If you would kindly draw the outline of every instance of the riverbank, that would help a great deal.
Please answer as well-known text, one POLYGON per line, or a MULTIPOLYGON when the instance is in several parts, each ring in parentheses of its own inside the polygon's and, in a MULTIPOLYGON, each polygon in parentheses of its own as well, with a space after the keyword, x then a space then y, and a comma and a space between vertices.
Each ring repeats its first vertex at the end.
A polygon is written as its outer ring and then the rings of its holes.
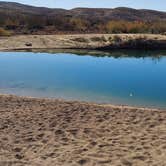
POLYGON ((166 165, 165 157, 166 151, 166 111, 142 108, 136 108, 121 106, 102 105, 73 101, 69 101, 50 99, 41 99, 24 97, 20 97, 8 95, 0 95, 0 165, 32 165, 30 166, 43 165, 74 166, 85 165, 89 166, 93 165, 102 166, 108 166, 112 165, 116 166, 121 165, 133 166, 146 165, 166 165))
POLYGON ((16 50, 20 50, 24 49, 28 50, 35 49, 97 49, 101 50, 112 49, 166 49, 166 35, 162 35, 142 34, 80 34, 76 35, 24 35, 16 36, 4 37, 0 37, 0 51, 16 50))

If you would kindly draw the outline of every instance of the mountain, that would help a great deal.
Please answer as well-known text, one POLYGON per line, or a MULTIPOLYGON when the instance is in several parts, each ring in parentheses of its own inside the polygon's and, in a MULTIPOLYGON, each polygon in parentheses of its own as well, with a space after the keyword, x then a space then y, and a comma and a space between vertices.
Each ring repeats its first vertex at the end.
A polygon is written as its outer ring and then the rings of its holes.
POLYGON ((14 30, 18 32, 23 31, 27 34, 26 29, 31 29, 31 33, 34 29, 42 30, 44 26, 47 31, 84 31, 89 32, 93 31, 100 32, 105 32, 106 24, 110 21, 127 21, 131 22, 135 21, 144 22, 166 22, 166 12, 142 9, 139 10, 130 8, 122 7, 112 9, 102 8, 75 8, 70 10, 54 8, 36 7, 17 3, 11 2, 6 2, 0 1, 0 27, 5 27, 5 29, 10 29, 14 30))
POLYGON ((163 12, 151 10, 147 10, 143 9, 144 10, 138 10, 130 8, 121 7, 112 9, 96 8, 77 8, 69 10, 61 9, 54 9, 41 7, 37 7, 11 2, 5 2, 1 1, 0 4, 0 13, 5 13, 9 12, 9 16, 11 14, 18 13, 26 15, 26 14, 51 16, 52 17, 58 15, 66 16, 67 17, 71 16, 72 17, 77 17, 87 19, 94 19, 101 20, 99 19, 106 20, 106 19, 113 20, 142 20, 146 21, 159 20, 166 20, 166 12, 163 12))
POLYGON ((166 20, 166 12, 162 12, 150 10, 138 10, 130 8, 120 7, 119 8, 109 9, 104 9, 86 8, 80 8, 72 9, 73 14, 77 15, 78 17, 89 18, 89 17, 95 19, 101 19, 106 20, 104 19, 115 20, 129 20, 127 21, 134 20, 152 21, 155 20, 166 20))

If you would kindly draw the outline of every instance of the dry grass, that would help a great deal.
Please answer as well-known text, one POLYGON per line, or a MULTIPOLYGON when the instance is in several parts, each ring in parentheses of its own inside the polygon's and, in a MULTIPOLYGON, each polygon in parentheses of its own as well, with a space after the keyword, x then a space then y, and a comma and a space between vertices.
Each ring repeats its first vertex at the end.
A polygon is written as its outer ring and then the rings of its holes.
POLYGON ((0 36, 10 36, 11 34, 12 33, 2 28, 0 28, 0 36))

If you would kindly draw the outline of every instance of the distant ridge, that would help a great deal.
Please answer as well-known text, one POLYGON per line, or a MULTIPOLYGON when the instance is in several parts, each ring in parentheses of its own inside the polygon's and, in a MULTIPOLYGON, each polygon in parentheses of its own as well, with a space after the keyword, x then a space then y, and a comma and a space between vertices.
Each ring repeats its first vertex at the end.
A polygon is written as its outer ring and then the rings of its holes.
POLYGON ((102 8, 75 8, 70 10, 62 9, 55 9, 43 7, 36 7, 13 2, 5 2, 1 1, 0 4, 0 14, 2 15, 7 13, 9 15, 22 14, 27 15, 25 14, 30 14, 43 16, 44 13, 44 15, 49 17, 49 16, 53 17, 54 16, 61 15, 64 17, 77 17, 90 20, 92 19, 99 20, 125 20, 129 21, 140 20, 147 21, 162 20, 166 20, 166 12, 162 12, 153 10, 141 9, 140 10, 124 7, 120 7, 112 9, 102 8))

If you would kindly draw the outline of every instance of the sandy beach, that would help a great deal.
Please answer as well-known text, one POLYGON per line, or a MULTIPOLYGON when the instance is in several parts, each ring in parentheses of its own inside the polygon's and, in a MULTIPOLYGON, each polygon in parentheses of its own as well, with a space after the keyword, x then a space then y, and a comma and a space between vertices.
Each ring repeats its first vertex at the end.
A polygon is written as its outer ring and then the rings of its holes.
POLYGON ((0 95, 0 166, 79 166, 83 165, 88 166, 157 166, 166 166, 166 110, 154 110, 146 108, 135 108, 124 106, 101 105, 90 103, 86 103, 74 101, 67 101, 52 99, 41 99, 24 97, 20 97, 8 95, 0 95))
POLYGON ((166 49, 166 35, 162 35, 142 34, 78 34, 74 35, 22 35, 6 37, 0 37, 0 51, 16 50, 20 50, 24 49, 28 50, 35 49, 104 49, 102 50, 111 49, 147 49, 145 48, 152 49, 166 49))

